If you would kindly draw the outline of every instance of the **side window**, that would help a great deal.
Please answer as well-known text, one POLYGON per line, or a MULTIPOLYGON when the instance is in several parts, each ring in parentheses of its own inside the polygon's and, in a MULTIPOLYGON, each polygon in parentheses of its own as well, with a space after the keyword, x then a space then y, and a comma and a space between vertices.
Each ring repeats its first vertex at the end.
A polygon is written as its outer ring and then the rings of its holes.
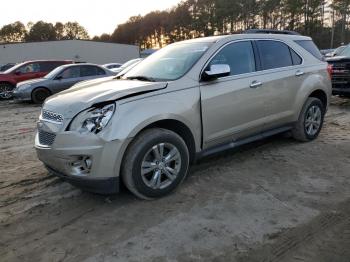
POLYGON ((19 71, 23 74, 28 73, 34 73, 41 72, 41 69, 39 63, 30 63, 28 64, 27 64, 19 68, 17 71, 19 71))
POLYGON ((42 72, 50 72, 54 69, 62 65, 63 65, 63 63, 57 62, 42 62, 41 64, 40 62, 40 67, 42 72))
POLYGON ((291 54, 287 45, 281 42, 269 40, 258 40, 257 43, 259 49, 261 62, 262 66, 262 69, 265 70, 284 67, 291 66, 293 65, 291 54))
POLYGON ((251 41, 241 41, 243 42, 238 42, 230 44, 223 48, 212 60, 209 64, 209 68, 212 65, 225 64, 229 64, 231 71, 231 75, 236 75, 253 72, 256 70, 254 53, 251 41))
POLYGON ((290 48, 291 58, 292 56, 293 65, 300 65, 302 63, 302 59, 294 50, 290 48))
POLYGON ((97 75, 105 75, 106 73, 104 70, 98 67, 96 67, 97 71, 97 75))
POLYGON ((63 79, 67 79, 76 78, 80 77, 80 68, 77 66, 73 67, 71 67, 64 70, 59 76, 63 77, 61 78, 63 79))
POLYGON ((295 42, 310 53, 316 58, 322 61, 323 61, 323 56, 320 52, 318 48, 312 40, 296 40, 295 42))
POLYGON ((81 77, 84 77, 93 76, 97 75, 98 71, 97 72, 97 67, 93 66, 81 66, 81 77))

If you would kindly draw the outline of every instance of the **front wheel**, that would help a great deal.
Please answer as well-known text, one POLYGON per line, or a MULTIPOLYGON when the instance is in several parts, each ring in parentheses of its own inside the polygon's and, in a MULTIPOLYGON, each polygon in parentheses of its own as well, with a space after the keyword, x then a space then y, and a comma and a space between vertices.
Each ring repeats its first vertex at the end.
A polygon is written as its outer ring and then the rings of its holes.
POLYGON ((159 128, 146 130, 136 137, 129 147, 125 155, 122 170, 122 176, 124 183, 129 190, 138 197, 144 199, 152 199, 164 196, 174 191, 184 179, 188 171, 189 161, 189 153, 185 142, 179 135, 169 130, 159 128))
POLYGON ((301 112, 297 123, 292 131, 293 137, 297 140, 305 142, 313 140, 317 138, 322 128, 324 120, 325 110, 325 106, 319 98, 310 97, 305 103, 301 112))
POLYGON ((32 93, 31 98, 32 96, 32 102, 36 104, 42 104, 45 100, 45 99, 51 95, 50 91, 48 89, 44 88, 36 88, 32 93))
POLYGON ((0 82, 0 98, 5 99, 11 99, 13 97, 13 93, 14 87, 12 84, 8 83, 6 83, 2 82, 1 84, 0 82))

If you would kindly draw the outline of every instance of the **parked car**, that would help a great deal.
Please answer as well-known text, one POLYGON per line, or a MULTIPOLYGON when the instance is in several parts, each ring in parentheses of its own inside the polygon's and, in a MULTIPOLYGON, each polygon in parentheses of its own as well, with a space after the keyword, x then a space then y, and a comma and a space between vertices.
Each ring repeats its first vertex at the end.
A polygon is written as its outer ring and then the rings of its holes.
POLYGON ((121 67, 112 69, 111 70, 117 74, 118 74, 126 68, 143 60, 142 58, 136 58, 138 59, 134 59, 130 60, 122 65, 121 67))
POLYGON ((17 64, 15 63, 7 63, 7 64, 0 66, 0 72, 3 72, 11 68, 17 64))
POLYGON ((328 56, 336 50, 334 49, 323 49, 319 51, 321 52, 321 54, 325 56, 328 56))
POLYGON ((66 64, 70 64, 74 61, 68 61, 50 60, 52 61, 44 60, 38 60, 36 61, 29 61, 16 65, 9 69, 4 72, 0 73, 0 98, 7 99, 12 98, 13 94, 13 91, 16 86, 16 84, 23 81, 42 77, 57 67, 66 64))
POLYGON ((144 60, 145 59, 139 59, 137 62, 133 63, 127 67, 125 68, 117 74, 117 77, 120 78, 133 68, 139 64, 140 62, 144 60))
POLYGON ((341 46, 331 51, 326 53, 325 56, 328 57, 332 57, 337 56, 347 47, 344 45, 342 46, 341 46))
POLYGON ((338 56, 330 57, 332 58, 327 58, 327 62, 329 63, 332 77, 332 93, 335 95, 339 95, 350 96, 350 45, 348 45, 338 56))
POLYGON ((64 65, 57 68, 48 74, 43 78, 32 80, 25 81, 18 84, 17 85, 13 93, 15 99, 22 101, 31 101, 35 103, 42 103, 45 99, 51 95, 62 91, 71 87, 75 84, 79 82, 99 78, 106 77, 116 75, 113 72, 101 66, 93 64, 72 64, 70 65, 64 65))
POLYGON ((111 70, 112 69, 119 68, 123 65, 120 63, 110 63, 108 64, 104 64, 103 67, 104 67, 111 70))
POLYGON ((38 156, 50 172, 90 191, 107 194, 117 192, 120 183, 124 183, 128 189, 140 198, 149 199, 161 197, 173 191, 185 178, 191 163, 202 157, 276 134, 289 131, 299 141, 312 141, 319 135, 331 95, 331 83, 326 64, 311 38, 297 35, 261 34, 239 34, 196 39, 172 44, 160 50, 140 63, 124 75, 122 79, 96 80, 79 84, 46 100, 42 109, 35 141, 35 145, 38 156))

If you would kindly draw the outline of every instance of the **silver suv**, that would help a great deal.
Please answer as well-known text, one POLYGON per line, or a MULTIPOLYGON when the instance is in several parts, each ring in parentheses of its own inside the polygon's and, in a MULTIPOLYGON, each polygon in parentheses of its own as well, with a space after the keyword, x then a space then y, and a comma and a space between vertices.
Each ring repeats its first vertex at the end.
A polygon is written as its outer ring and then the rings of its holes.
POLYGON ((310 38, 296 35, 262 34, 242 34, 238 35, 210 37, 181 42, 167 46, 146 59, 121 77, 114 77, 81 83, 48 99, 44 104, 38 125, 35 145, 39 159, 43 162, 49 171, 89 191, 100 193, 113 193, 118 191, 120 183, 124 183, 129 190, 140 198, 149 199, 160 197, 172 192, 185 178, 190 164, 201 157, 276 134, 289 131, 298 141, 310 141, 316 138, 320 132, 331 95, 331 83, 326 63, 320 60, 320 53, 310 38))

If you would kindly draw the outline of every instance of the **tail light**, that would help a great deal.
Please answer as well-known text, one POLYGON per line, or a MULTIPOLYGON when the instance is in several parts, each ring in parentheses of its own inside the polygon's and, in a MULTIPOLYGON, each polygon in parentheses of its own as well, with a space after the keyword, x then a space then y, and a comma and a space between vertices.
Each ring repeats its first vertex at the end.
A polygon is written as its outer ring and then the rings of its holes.
POLYGON ((330 79, 332 79, 333 69, 333 65, 329 64, 328 63, 327 70, 328 74, 330 79))

